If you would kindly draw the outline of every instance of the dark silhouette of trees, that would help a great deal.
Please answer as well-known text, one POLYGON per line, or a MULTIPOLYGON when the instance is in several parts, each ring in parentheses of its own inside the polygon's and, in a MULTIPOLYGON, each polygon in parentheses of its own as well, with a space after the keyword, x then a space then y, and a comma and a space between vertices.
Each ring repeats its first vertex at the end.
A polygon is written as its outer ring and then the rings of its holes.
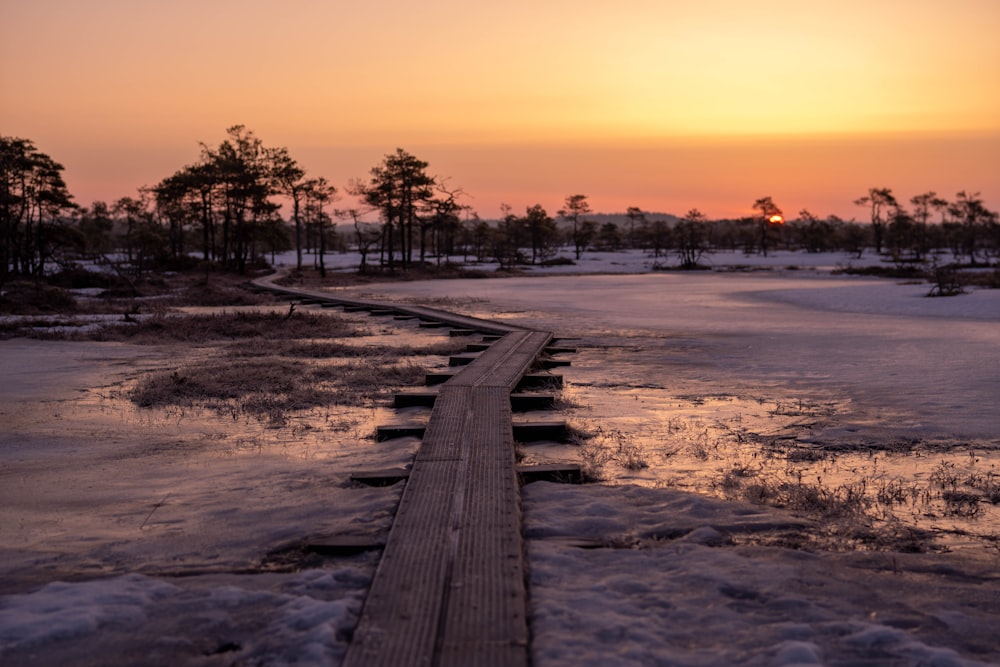
POLYGON ((298 258, 301 265, 302 233, 301 207, 306 183, 304 172, 290 156, 286 148, 267 148, 260 139, 243 125, 235 125, 227 129, 227 138, 215 148, 202 143, 200 161, 178 171, 152 188, 157 214, 167 224, 170 254, 177 259, 190 250, 185 232, 193 227, 201 227, 200 241, 203 259, 243 273, 249 262, 268 250, 274 250, 284 244, 278 216, 281 205, 275 200, 284 196, 292 200, 298 258))
POLYGON ((766 257, 767 255, 769 239, 771 235, 771 229, 782 222, 782 211, 774 202, 771 196, 765 196, 755 201, 752 208, 760 213, 758 214, 759 244, 759 253, 766 257))
POLYGON ((566 197, 563 209, 558 212, 559 216, 572 223, 571 238, 574 245, 576 259, 579 260, 596 233, 596 224, 591 221, 587 221, 582 218, 592 212, 586 195, 580 194, 574 194, 566 197))
POLYGON ((550 217, 540 203, 527 208, 523 221, 530 239, 531 253, 530 263, 532 264, 549 259, 555 254, 559 236, 558 229, 554 219, 550 217))
MULTIPOLYGON (((454 254, 457 241, 463 227, 463 223, 459 214, 467 208, 459 203, 459 198, 465 195, 461 188, 449 189, 444 179, 438 179, 435 188, 437 195, 429 201, 430 215, 427 221, 432 237, 433 251, 436 257, 437 266, 440 266, 443 258, 449 257, 454 254)), ((423 240, 421 246, 421 261, 423 261, 423 240)))
POLYGON ((492 255, 499 265, 500 270, 510 269, 516 264, 525 262, 525 257, 521 250, 522 246, 526 248, 528 235, 523 219, 514 214, 512 207, 505 203, 501 205, 502 218, 491 235, 492 247, 492 255))
POLYGON ((646 247, 653 251, 654 258, 658 259, 666 252, 670 244, 671 238, 671 231, 667 221, 661 218, 650 221, 642 227, 643 232, 642 236, 646 247))
POLYGON ((955 200, 948 208, 949 213, 959 227, 959 247, 962 254, 966 256, 970 264, 975 264, 977 260, 977 254, 980 250, 980 245, 989 238, 996 238, 998 223, 998 214, 986 208, 978 192, 974 193, 960 191, 956 196, 955 200))
POLYGON ((0 287, 12 276, 32 277, 39 281, 46 272, 46 264, 60 248, 79 241, 79 237, 74 239, 67 216, 77 208, 62 177, 63 166, 36 148, 31 140, 0 136, 0 287))
POLYGON ((385 244, 388 266, 394 269, 395 255, 395 242, 398 237, 402 268, 407 268, 412 261, 413 226, 417 223, 419 210, 428 205, 432 197, 435 180, 426 173, 428 164, 398 147, 395 153, 386 155, 381 165, 372 168, 370 183, 360 185, 359 191, 365 202, 380 211, 383 219, 385 244))
POLYGON ((294 228, 294 236, 296 255, 296 269, 301 271, 303 263, 302 257, 303 241, 302 199, 311 182, 305 179, 305 171, 289 154, 286 148, 281 148, 274 151, 272 157, 272 163, 273 175, 277 191, 289 198, 292 203, 292 214, 291 218, 294 228))
POLYGON ((646 222, 646 217, 644 212, 638 207, 628 207, 626 214, 629 220, 629 226, 627 236, 627 242, 629 246, 633 248, 637 247, 636 225, 638 224, 641 231, 646 222))
POLYGON ((319 177, 302 182, 301 187, 302 207, 306 225, 315 229, 318 242, 318 248, 315 257, 315 265, 322 277, 326 277, 325 259, 328 231, 334 227, 331 215, 326 209, 328 205, 338 200, 338 190, 323 177, 319 177))
POLYGON ((83 253, 86 257, 95 258, 112 251, 114 247, 113 233, 114 229, 114 222, 110 208, 105 201, 94 201, 90 207, 81 210, 78 225, 84 241, 83 253))
POLYGON ((698 268, 698 261, 708 249, 706 224, 707 220, 706 216, 697 209, 691 209, 676 225, 674 229, 674 246, 681 262, 680 267, 687 270, 698 268))
POLYGON ((799 213, 799 219, 793 228, 797 232, 799 244, 809 253, 816 253, 823 252, 830 248, 833 241, 833 227, 829 220, 823 220, 816 216, 806 209, 802 209, 799 213))
POLYGON ((869 207, 870 218, 874 239, 876 254, 882 253, 886 220, 883 216, 884 211, 891 208, 898 208, 898 203, 890 188, 870 188, 868 194, 854 201, 855 205, 869 207))

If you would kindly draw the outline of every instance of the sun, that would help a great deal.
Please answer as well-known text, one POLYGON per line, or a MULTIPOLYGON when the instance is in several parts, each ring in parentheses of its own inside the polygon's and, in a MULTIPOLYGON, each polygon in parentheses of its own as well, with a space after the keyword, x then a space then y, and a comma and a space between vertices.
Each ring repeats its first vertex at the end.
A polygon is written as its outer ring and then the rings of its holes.
POLYGON ((782 215, 776 214, 771 216, 768 220, 770 224, 780 225, 784 223, 784 219, 782 215))

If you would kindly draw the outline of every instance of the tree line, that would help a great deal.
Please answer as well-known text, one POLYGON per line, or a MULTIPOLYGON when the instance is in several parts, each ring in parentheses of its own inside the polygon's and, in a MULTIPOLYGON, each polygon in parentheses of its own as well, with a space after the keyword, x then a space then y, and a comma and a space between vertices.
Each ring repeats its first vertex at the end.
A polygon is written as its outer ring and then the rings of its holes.
POLYGON ((338 208, 343 193, 323 177, 309 175, 284 147, 268 147, 246 126, 229 127, 224 140, 216 146, 201 144, 199 159, 132 196, 82 207, 75 203, 62 177, 63 167, 24 138, 0 137, 0 285, 14 278, 40 278, 55 269, 81 260, 106 264, 130 281, 153 269, 218 268, 243 273, 279 252, 295 250, 297 268, 304 268, 304 255, 312 254, 314 266, 325 275, 324 256, 330 251, 357 250, 361 256, 360 271, 393 271, 448 262, 457 257, 497 262, 502 268, 573 260, 557 258, 558 250, 569 245, 577 261, 588 250, 643 249, 665 264, 674 256, 681 268, 697 268, 705 254, 719 249, 764 255, 776 249, 797 249, 809 252, 841 251, 861 255, 867 248, 901 262, 925 262, 933 251, 950 250, 954 262, 983 265, 1000 259, 1000 226, 997 213, 986 208, 979 193, 960 192, 950 201, 931 191, 912 197, 906 206, 887 188, 872 188, 854 202, 867 215, 867 222, 846 221, 832 215, 821 217, 803 209, 790 221, 770 195, 752 203, 753 215, 735 219, 710 220, 696 208, 681 217, 649 213, 635 206, 613 219, 595 215, 585 194, 571 194, 553 216, 540 203, 527 207, 522 215, 503 203, 499 221, 481 220, 464 201, 464 191, 427 172, 429 165, 401 148, 389 154, 366 177, 352 180, 343 190, 356 205, 338 208))

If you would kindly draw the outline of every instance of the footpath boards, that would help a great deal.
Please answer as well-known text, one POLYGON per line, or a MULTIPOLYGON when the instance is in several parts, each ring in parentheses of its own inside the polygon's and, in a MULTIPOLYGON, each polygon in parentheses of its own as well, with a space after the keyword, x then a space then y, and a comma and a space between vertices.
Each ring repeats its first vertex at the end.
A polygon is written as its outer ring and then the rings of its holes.
POLYGON ((526 665, 529 661, 520 501, 511 420, 511 392, 552 338, 548 332, 519 331, 506 334, 441 386, 359 622, 343 664, 349 667, 380 665, 526 665))

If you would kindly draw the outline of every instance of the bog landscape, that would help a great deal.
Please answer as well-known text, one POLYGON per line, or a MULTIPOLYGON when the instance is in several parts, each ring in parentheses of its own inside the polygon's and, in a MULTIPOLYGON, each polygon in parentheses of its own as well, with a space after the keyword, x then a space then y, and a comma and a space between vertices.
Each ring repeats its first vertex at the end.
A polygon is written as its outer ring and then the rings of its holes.
MULTIPOLYGON (((513 415, 513 427, 560 416, 564 431, 514 439, 508 457, 520 467, 520 514, 531 660, 536 664, 859 664, 873 657, 910 664, 988 664, 1000 658, 994 638, 1000 551, 1000 422, 996 413, 1000 303, 998 216, 967 192, 948 203, 929 192, 901 205, 888 189, 873 189, 858 202, 873 214, 866 223, 784 217, 770 196, 753 203, 758 215, 736 220, 708 220, 696 210, 681 218, 632 210, 618 216, 595 216, 584 195, 570 195, 554 217, 538 205, 496 221, 464 221, 456 197, 426 174, 426 164, 402 150, 388 155, 356 189, 365 213, 380 212, 384 223, 363 223, 361 210, 326 211, 322 183, 303 181, 286 152, 266 149, 242 127, 205 156, 203 162, 114 207, 55 210, 60 191, 7 190, 32 215, 5 218, 9 239, 44 239, 7 245, 3 305, 3 599, 0 634, 5 659, 18 664, 337 664, 349 648, 415 454, 432 409, 400 401, 431 373, 447 373, 497 325, 551 332, 565 340, 546 357, 552 406, 513 415), (486 329, 435 328, 433 318, 405 315, 408 306, 477 318, 486 329), (293 197, 292 220, 274 216, 281 193, 293 197), (396 470, 375 486, 360 473, 396 470), (224 173, 225 165, 239 165, 254 181, 224 173), (379 427, 408 424, 396 437, 379 427)), ((47 164, 28 142, 5 140, 7 151, 27 146, 28 164, 47 164)), ((35 166, 19 182, 59 182, 35 166)))
POLYGON ((23 666, 686 666, 980 667, 1000 664, 1000 325, 1000 5, 991 0, 899 4, 844 0, 832 5, 774 0, 455 3, 265 1, 144 3, 0 0, 0 665, 23 666))

